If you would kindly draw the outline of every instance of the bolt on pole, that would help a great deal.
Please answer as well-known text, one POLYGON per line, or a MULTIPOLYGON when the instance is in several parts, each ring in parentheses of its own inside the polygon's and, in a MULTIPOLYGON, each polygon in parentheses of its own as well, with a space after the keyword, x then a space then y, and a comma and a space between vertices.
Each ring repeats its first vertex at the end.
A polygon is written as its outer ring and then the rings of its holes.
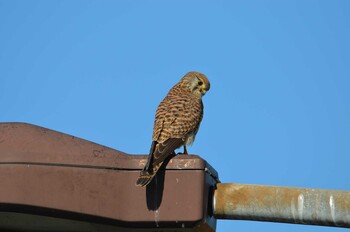
POLYGON ((304 188, 297 188, 270 186, 239 184, 222 184, 218 183, 214 195, 213 204, 214 216, 218 219, 232 219, 262 221, 289 223, 341 227, 350 228, 350 192, 346 191, 340 191, 304 188))

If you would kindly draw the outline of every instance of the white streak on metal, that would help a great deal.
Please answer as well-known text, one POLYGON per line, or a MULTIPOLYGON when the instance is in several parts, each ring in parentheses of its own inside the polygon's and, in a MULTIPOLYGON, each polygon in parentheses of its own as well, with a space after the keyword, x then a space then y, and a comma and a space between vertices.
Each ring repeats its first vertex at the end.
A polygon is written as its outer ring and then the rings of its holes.
MULTIPOLYGON (((159 209, 157 208, 154 213, 154 216, 156 218, 154 218, 157 229, 159 227, 160 215, 159 209)), ((157 186, 158 188, 158 183, 157 178, 155 178, 155 182, 156 190, 158 189, 157 186)), ((158 204, 157 194, 156 197, 156 203, 158 204)))
POLYGON ((331 216, 334 223, 336 224, 335 215, 335 204, 333 195, 331 195, 329 201, 330 208, 331 212, 331 216))
POLYGON ((158 209, 154 211, 156 212, 154 213, 155 215, 155 222, 157 229, 159 226, 159 210, 158 209))
POLYGON ((303 194, 299 194, 298 199, 298 216, 301 221, 303 221, 303 216, 304 200, 304 196, 303 194))
POLYGON ((212 204, 214 205, 212 205, 214 213, 217 213, 216 204, 216 199, 217 193, 215 190, 213 199, 212 204))

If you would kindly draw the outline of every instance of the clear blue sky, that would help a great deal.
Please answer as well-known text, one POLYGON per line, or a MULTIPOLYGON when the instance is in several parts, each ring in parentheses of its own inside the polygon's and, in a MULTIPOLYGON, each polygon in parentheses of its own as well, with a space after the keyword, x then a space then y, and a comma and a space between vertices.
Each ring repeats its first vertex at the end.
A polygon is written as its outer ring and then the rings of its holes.
MULTIPOLYGON (((211 89, 204 98, 205 115, 195 143, 188 152, 201 155, 218 171, 222 182, 230 182, 350 190, 350 90, 350 1, 302 1, 204 1, 53 1, 34 1, 0 0, 0 121, 16 121, 32 123, 87 139, 131 154, 144 154, 149 151, 155 109, 167 92, 186 72, 193 70, 205 73, 211 81, 211 89)), ((218 221, 218 231, 309 231, 344 231, 341 229, 271 223, 232 221, 218 221)))

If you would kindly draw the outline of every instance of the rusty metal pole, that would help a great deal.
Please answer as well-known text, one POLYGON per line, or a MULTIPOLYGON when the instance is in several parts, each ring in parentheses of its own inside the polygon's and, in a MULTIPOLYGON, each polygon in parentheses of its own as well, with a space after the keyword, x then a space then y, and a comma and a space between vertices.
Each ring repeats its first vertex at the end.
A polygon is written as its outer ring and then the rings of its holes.
POLYGON ((350 228, 350 192, 344 191, 339 191, 315 189, 283 187, 240 184, 217 184, 217 189, 215 190, 213 202, 214 216, 218 219, 232 219, 262 221, 316 225, 340 227, 350 228))

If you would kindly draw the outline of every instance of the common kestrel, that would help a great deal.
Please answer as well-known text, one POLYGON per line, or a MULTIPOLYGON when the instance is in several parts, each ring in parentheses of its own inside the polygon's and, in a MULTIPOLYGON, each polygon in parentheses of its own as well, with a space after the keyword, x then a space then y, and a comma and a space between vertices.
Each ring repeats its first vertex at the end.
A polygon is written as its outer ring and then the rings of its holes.
POLYGON ((204 74, 197 72, 189 72, 169 91, 167 95, 160 104, 157 109, 154 124, 153 134, 151 147, 147 163, 141 172, 136 184, 138 186, 145 186, 150 183, 163 163, 165 159, 175 155, 175 149, 184 146, 184 154, 188 154, 187 151, 186 146, 193 143, 203 117, 203 107, 202 98, 209 89, 210 87, 210 82, 204 74))

